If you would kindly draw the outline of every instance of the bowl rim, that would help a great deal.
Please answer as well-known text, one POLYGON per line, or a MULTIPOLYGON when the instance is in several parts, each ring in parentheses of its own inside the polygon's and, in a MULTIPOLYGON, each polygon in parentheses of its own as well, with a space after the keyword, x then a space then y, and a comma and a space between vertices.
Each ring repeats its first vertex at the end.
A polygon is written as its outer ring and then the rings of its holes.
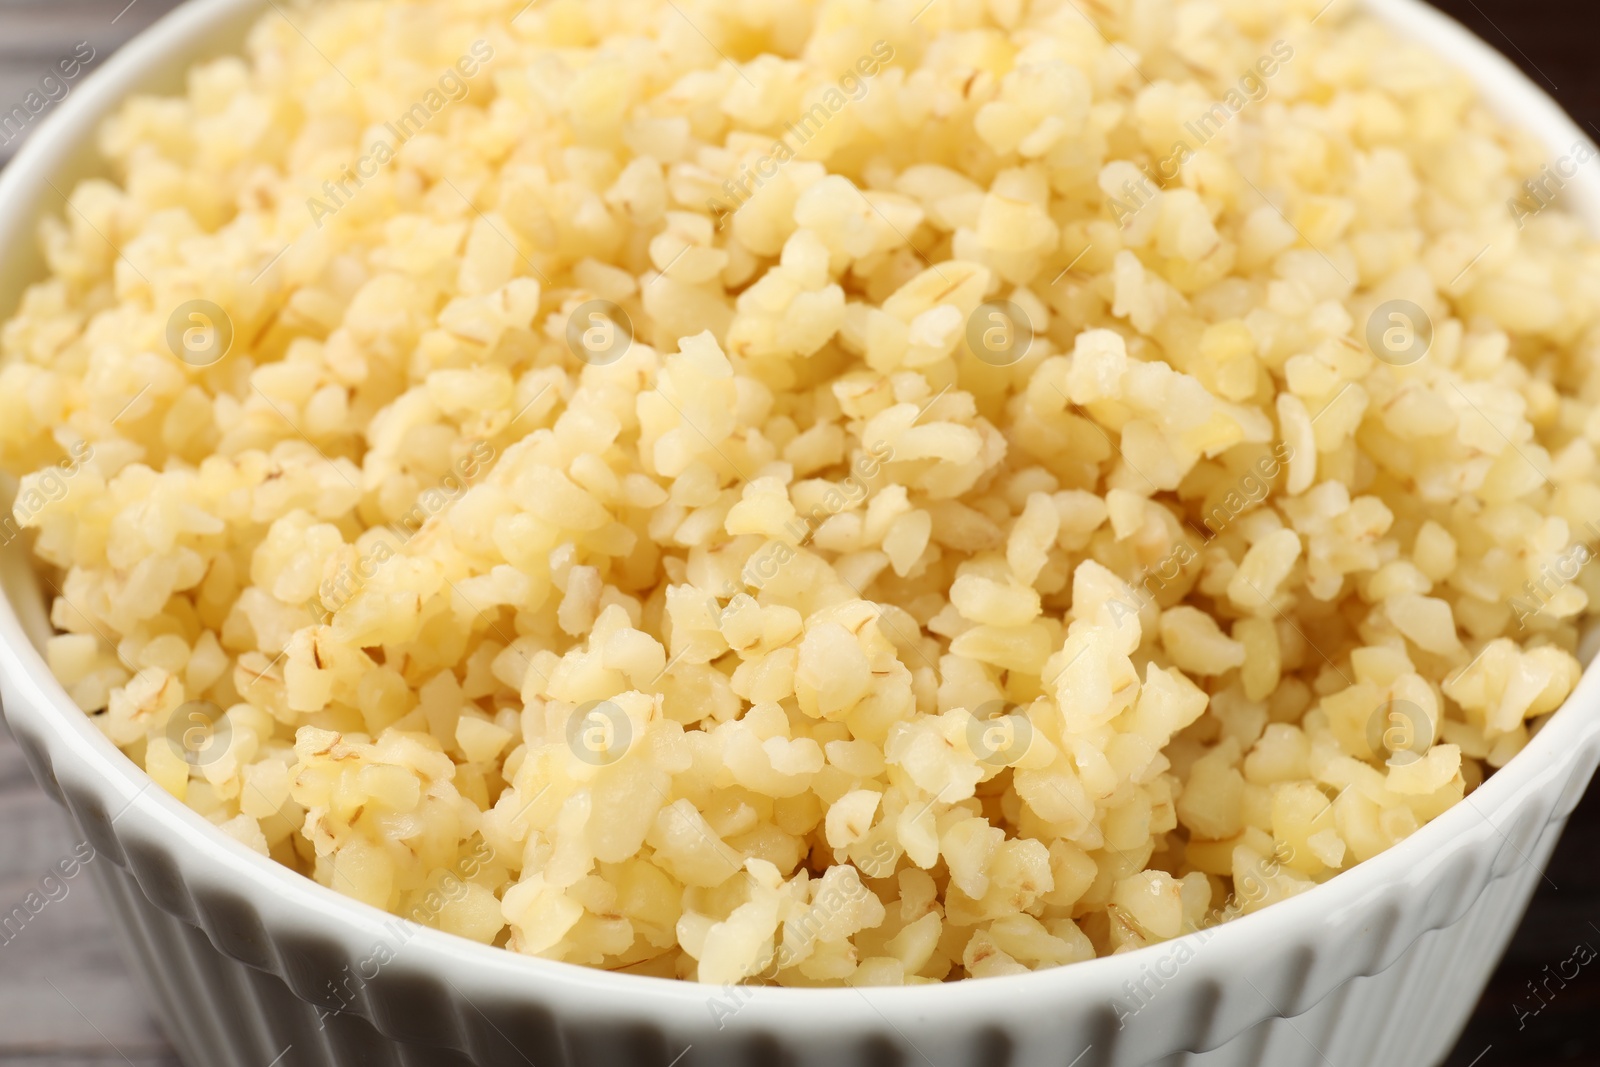
MULTIPOLYGON (((56 772, 90 785, 116 814, 165 844, 187 878, 246 894, 264 926, 313 931, 359 960, 363 946, 391 940, 397 924, 407 929, 404 970, 421 970, 486 996, 531 996, 582 1018, 615 1015, 618 1001, 633 1012, 683 1024, 682 1009, 708 1010, 727 987, 619 973, 513 953, 427 928, 342 895, 245 847, 159 788, 74 705, 33 644, 11 597, 27 597, 32 578, 15 573, 30 565, 12 547, 3 565, 12 577, 0 601, 0 678, 5 714, 19 733, 40 742, 56 772)), ((1158 955, 1186 942, 1221 969, 1282 944, 1286 933, 1325 925, 1399 887, 1418 888, 1453 844, 1471 840, 1484 823, 1515 849, 1502 829, 1528 795, 1565 783, 1577 754, 1600 730, 1600 666, 1591 666, 1563 706, 1545 720, 1525 748, 1472 794, 1404 841, 1301 895, 1201 932, 1123 954, 1021 975, 914 987, 805 989, 741 987, 739 1010, 726 1021, 730 1028, 767 1031, 794 1022, 794 1008, 817 1012, 834 1027, 861 1028, 938 1013, 992 1019, 1049 1001, 1106 999, 1109 1008, 1158 955)), ((34 209, 52 175, 71 168, 93 144, 100 118, 170 60, 225 53, 204 43, 248 25, 272 0, 187 0, 87 75, 39 126, 0 175, 0 249, 33 241, 34 209)), ((1494 111, 1533 134, 1553 155, 1592 141, 1564 111, 1510 61, 1452 19, 1418 0, 1354 0, 1397 32, 1441 55, 1469 77, 1494 111)), ((1600 234, 1600 174, 1587 167, 1568 186, 1572 209, 1600 234)))

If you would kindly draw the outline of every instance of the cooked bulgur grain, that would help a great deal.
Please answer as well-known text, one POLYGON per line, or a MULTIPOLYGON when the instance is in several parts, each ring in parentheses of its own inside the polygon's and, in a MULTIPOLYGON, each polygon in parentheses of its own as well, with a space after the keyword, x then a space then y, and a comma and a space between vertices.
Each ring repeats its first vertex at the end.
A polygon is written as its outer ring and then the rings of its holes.
POLYGON ((329 1, 265 14, 241 57, 196 66, 184 97, 130 99, 101 138, 115 179, 83 181, 41 230, 50 268, 3 330, 0 443, 54 598, 49 663, 75 701, 163 786, 243 843, 354 898, 479 941, 575 963, 712 982, 917 983, 1054 966, 1157 942, 1304 891, 1414 833, 1511 758, 1578 680, 1577 631, 1597 578, 1570 561, 1599 518, 1600 252, 1576 220, 1523 194, 1540 151, 1491 117, 1463 76, 1340 4, 1314 0, 806 0, 782 4, 644 0, 329 1))

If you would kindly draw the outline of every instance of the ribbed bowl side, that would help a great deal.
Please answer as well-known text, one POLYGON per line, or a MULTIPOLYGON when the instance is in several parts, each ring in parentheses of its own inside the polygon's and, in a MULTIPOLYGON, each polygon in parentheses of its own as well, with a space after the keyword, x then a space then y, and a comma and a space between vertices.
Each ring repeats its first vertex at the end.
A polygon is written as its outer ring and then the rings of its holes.
MULTIPOLYGON (((1062 1033, 998 1024, 960 1047, 915 1032, 897 1033, 887 1019, 884 1032, 847 1041, 798 1042, 795 1034, 744 1035, 736 1044, 712 1043, 686 1048, 680 1038, 638 1020, 591 1024, 555 1017, 530 1004, 486 1004, 437 985, 432 1009, 459 1022, 465 1052, 388 1025, 381 1029, 360 1015, 327 1010, 292 992, 282 978, 229 957, 201 929, 151 902, 145 887, 118 863, 92 866, 114 912, 128 953, 152 993, 162 1022, 188 1064, 204 1067, 491 1067, 527 1063, 545 1067, 689 1067, 731 1064, 860 1067, 919 1064, 925 1054, 939 1067, 1061 1067, 1081 1053, 1074 1067, 1324 1067, 1328 1064, 1409 1067, 1437 1063, 1452 1046, 1540 878, 1568 813, 1554 809, 1544 822, 1521 821, 1504 845, 1518 859, 1469 900, 1453 900, 1454 868, 1441 866, 1437 879, 1390 906, 1418 914, 1372 914, 1362 943, 1321 929, 1226 985, 1181 973, 1153 991, 1148 1010, 1135 1013, 1121 1029, 1106 1012, 1061 1004, 1081 1041, 1062 1046, 1062 1033), (1393 963, 1376 975, 1350 977, 1298 1014, 1287 1009, 1314 973, 1347 970, 1352 959, 1394 955, 1393 963), (1210 1048, 1224 988, 1253 997, 1264 1019, 1210 1048), (1442 898, 1463 910, 1458 920, 1399 946, 1389 943, 1442 898), (1167 1051, 1151 1057, 1144 1050, 1164 1041, 1167 1051)), ((266 955, 279 959, 342 956, 339 945, 270 940, 266 955)), ((200 913, 234 915, 249 904, 214 889, 193 898, 200 913)), ((374 1004, 376 1017, 393 1021, 416 1003, 405 997, 374 1004)), ((121 852, 137 855, 143 846, 122 840, 121 852)))

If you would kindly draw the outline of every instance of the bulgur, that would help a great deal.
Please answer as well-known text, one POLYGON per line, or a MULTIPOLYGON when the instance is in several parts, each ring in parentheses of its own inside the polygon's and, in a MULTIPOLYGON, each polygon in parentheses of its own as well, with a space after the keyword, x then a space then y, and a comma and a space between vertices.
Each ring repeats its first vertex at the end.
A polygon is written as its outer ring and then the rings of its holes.
POLYGON ((1317 0, 822 0, 737 4, 706 0, 333 0, 273 5, 238 56, 195 66, 183 97, 130 99, 102 133, 112 178, 82 181, 40 231, 50 267, 0 333, 0 449, 53 599, 49 665, 78 705, 161 785, 239 841, 351 897, 483 943, 580 964, 718 983, 917 983, 1052 967, 1162 941, 1302 892, 1416 832, 1514 755, 1578 680, 1577 630, 1598 587, 1592 569, 1549 570, 1600 520, 1599 248, 1573 216, 1526 193, 1540 150, 1492 117, 1464 76, 1340 2, 1317 0))

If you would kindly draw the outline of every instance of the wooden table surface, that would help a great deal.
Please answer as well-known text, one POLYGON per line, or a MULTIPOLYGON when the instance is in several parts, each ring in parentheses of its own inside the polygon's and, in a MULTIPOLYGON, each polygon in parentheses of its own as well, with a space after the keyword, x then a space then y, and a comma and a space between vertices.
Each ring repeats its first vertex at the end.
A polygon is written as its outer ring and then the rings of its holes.
MULTIPOLYGON (((13 940, 0 944, 0 1067, 180 1067, 117 951, 107 915, 88 879, 80 875, 13 940)), ((1600 788, 1595 788, 1576 812, 1550 871, 1476 1014, 1446 1067, 1543 1067, 1555 1064, 1600 1064, 1600 966, 1591 966, 1540 1006, 1528 986, 1571 957, 1578 944, 1600 945, 1600 788)), ((1600 122, 1600 65, 1593 60, 1595 0, 1438 0, 1445 8, 1522 66, 1587 126, 1600 122)), ((97 60, 173 5, 170 0, 0 0, 0 113, 19 103, 43 72, 81 40, 96 48, 97 60)), ((13 743, 0 725, 0 901, 17 901, 38 888, 42 875, 79 843, 62 813, 36 788, 13 743)), ((2 164, 16 143, 0 147, 2 164)))

